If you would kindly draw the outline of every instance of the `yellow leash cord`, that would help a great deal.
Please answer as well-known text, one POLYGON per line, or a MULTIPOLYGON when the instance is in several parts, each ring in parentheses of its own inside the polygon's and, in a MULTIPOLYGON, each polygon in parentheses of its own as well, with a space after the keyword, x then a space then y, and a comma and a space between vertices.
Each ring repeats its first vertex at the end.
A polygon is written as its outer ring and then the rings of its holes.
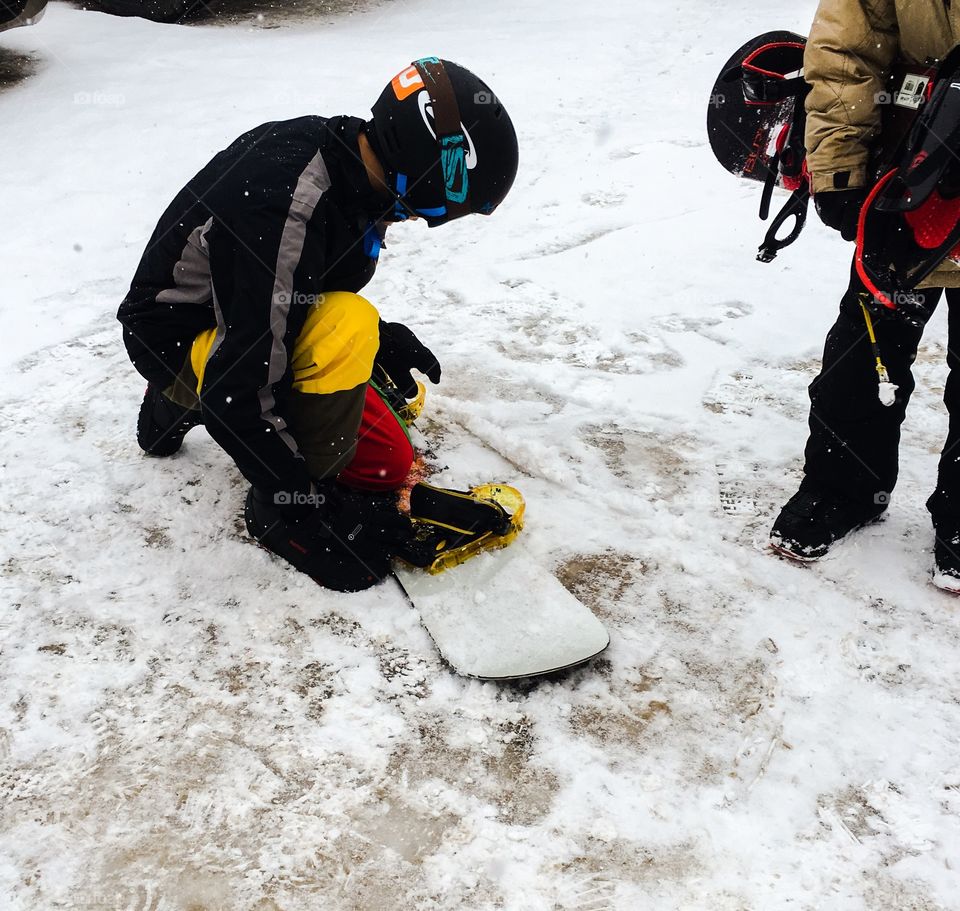
POLYGON ((883 363, 871 316, 861 294, 859 301, 864 317, 873 354, 875 358, 877 372, 879 380, 878 396, 882 404, 888 407, 894 404, 895 396, 898 386, 891 383, 887 369, 883 363))

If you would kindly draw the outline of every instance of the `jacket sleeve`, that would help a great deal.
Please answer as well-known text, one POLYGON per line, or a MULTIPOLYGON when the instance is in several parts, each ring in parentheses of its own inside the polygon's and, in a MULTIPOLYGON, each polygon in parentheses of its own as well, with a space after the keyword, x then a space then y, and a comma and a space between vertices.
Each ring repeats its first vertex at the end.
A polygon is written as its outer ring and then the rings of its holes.
POLYGON ((871 149, 880 132, 881 110, 876 97, 884 90, 887 74, 898 52, 899 34, 894 0, 821 0, 811 31, 804 58, 805 80, 812 86, 806 102, 807 116, 806 133, 807 161, 814 193, 838 189, 862 187, 868 183, 868 165, 871 149))
POLYGON ((289 380, 291 353, 308 308, 294 298, 293 278, 303 250, 304 220, 297 217, 295 204, 289 213, 258 209, 233 222, 215 220, 207 234, 217 331, 203 377, 201 405, 207 430, 217 443, 233 458, 241 472, 254 486, 269 491, 308 491, 310 480, 306 464, 278 406, 276 394, 280 381, 289 380))

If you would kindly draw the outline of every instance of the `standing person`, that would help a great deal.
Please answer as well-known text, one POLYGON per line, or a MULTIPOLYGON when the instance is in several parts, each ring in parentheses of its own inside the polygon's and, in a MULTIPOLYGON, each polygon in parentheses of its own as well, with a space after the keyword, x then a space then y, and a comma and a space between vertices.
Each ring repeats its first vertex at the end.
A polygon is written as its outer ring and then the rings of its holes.
MULTIPOLYGON (((841 537, 881 517, 897 481, 900 429, 914 385, 911 369, 925 324, 944 295, 949 309, 949 374, 944 397, 951 424, 940 462, 937 486, 927 503, 935 529, 935 583, 946 589, 960 592, 960 353, 960 268, 948 260, 907 303, 893 311, 874 305, 854 269, 836 322, 827 336, 820 375, 810 384, 810 434, 805 453, 804 477, 798 492, 784 506, 771 531, 771 543, 778 552, 803 561, 820 559, 841 537), (862 305, 868 307, 891 382, 899 388, 889 408, 878 399, 875 362, 862 305)), ((849 240, 855 240, 859 213, 869 191, 875 157, 883 141, 882 103, 889 76, 896 65, 921 71, 940 62, 960 40, 960 4, 944 0, 821 0, 805 51, 804 78, 812 86, 807 98, 806 147, 815 205, 823 222, 849 240)))
POLYGON ((461 66, 436 58, 423 58, 396 76, 373 107, 373 119, 311 116, 263 125, 241 136, 194 177, 167 208, 149 242, 118 316, 129 357, 148 385, 138 419, 137 440, 151 456, 173 456, 191 428, 202 423, 251 484, 245 512, 248 531, 263 544, 327 587, 359 591, 384 577, 391 557, 411 548, 411 521, 397 510, 395 490, 403 484, 414 456, 402 422, 371 380, 375 364, 409 396, 417 393, 411 367, 438 383, 441 371, 435 356, 404 325, 382 322, 375 308, 356 293, 372 278, 388 223, 423 218, 432 228, 469 213, 491 214, 514 183, 518 160, 516 133, 506 111, 483 81, 461 66))

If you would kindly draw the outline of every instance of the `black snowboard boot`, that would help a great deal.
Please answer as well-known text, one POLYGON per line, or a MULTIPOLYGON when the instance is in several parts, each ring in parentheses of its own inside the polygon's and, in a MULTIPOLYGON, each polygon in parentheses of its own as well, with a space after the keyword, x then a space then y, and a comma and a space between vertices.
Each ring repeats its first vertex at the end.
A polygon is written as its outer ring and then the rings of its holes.
POLYGON ((147 455, 162 457, 172 455, 180 449, 185 436, 190 429, 202 423, 201 411, 184 408, 167 398, 158 387, 149 383, 139 414, 137 428, 137 439, 140 446, 147 455))
POLYGON ((353 592, 365 590, 385 578, 391 570, 391 556, 400 552, 412 535, 412 522, 398 511, 396 494, 353 490, 332 480, 315 482, 311 493, 270 492, 251 488, 246 499, 244 517, 248 532, 263 547, 281 557, 322 586, 338 591, 353 592))
POLYGON ((935 564, 933 582, 940 589, 956 594, 960 594, 960 528, 939 526, 936 527, 935 554, 935 564))
POLYGON ((774 550, 787 557, 804 562, 814 561, 825 555, 834 543, 848 534, 878 519, 886 509, 886 504, 864 503, 845 499, 834 493, 805 483, 783 508, 771 531, 770 542, 774 550))

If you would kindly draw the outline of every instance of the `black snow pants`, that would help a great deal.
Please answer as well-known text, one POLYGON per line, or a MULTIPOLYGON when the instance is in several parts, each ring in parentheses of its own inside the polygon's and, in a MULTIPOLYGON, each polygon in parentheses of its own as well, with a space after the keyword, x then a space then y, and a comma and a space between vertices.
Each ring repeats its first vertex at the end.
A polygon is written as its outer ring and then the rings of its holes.
MULTIPOLYGON (((823 487, 849 499, 866 504, 887 502, 897 482, 900 429, 915 382, 911 370, 924 329, 909 325, 893 313, 873 311, 873 322, 881 355, 893 383, 899 386, 894 405, 887 407, 879 401, 877 372, 859 296, 865 290, 854 270, 849 289, 841 300, 839 317, 826 338, 820 375, 810 384, 810 435, 805 452, 805 484, 823 487)), ((949 415, 949 433, 941 456, 937 488, 926 503, 935 525, 960 528, 960 288, 946 291, 949 327, 947 364, 950 369, 943 396, 949 415)), ((942 289, 925 289, 931 313, 944 293, 942 289)))

